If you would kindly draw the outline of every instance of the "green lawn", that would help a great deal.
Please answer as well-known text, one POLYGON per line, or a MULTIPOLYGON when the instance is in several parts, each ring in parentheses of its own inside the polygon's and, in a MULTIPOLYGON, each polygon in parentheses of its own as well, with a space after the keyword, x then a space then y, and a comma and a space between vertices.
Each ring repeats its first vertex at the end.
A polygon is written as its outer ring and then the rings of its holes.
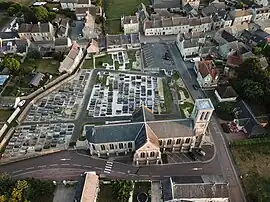
POLYGON ((53 59, 49 59, 43 60, 45 59, 39 59, 41 60, 36 60, 37 67, 36 71, 39 72, 45 73, 56 74, 58 70, 60 64, 59 61, 53 59))
POLYGON ((4 122, 9 118, 12 113, 13 113, 14 109, 0 109, 0 122, 4 122))
POLYGON ((119 202, 118 200, 114 198, 113 191, 111 185, 109 184, 103 185, 105 184, 100 184, 100 190, 98 195, 97 202, 119 202))
POLYGON ((91 59, 85 59, 83 64, 82 67, 84 69, 93 69, 93 60, 91 59))
POLYGON ((186 88, 180 87, 177 88, 180 90, 182 90, 186 98, 189 98, 189 94, 186 88))
POLYGON ((166 112, 164 113, 170 113, 172 112, 172 108, 173 100, 169 86, 166 80, 164 78, 162 81, 163 83, 164 97, 166 112))
POLYGON ((184 103, 179 105, 180 108, 184 110, 185 108, 189 113, 190 114, 191 114, 193 110, 194 104, 188 102, 184 102, 184 103))
POLYGON ((107 20, 106 23, 106 32, 109 34, 119 34, 123 33, 123 30, 121 28, 121 24, 120 17, 119 19, 111 20, 107 20))
MULTIPOLYGON (((263 143, 254 144, 254 142, 251 138, 250 140, 243 140, 246 141, 250 141, 250 144, 243 145, 239 146, 232 146, 232 152, 235 162, 237 165, 239 170, 242 177, 242 181, 250 201, 259 201, 266 202, 270 201, 270 185, 269 187, 270 181, 270 175, 269 171, 270 159, 270 147, 269 142, 263 143)), ((237 140, 240 141, 242 140, 237 140)))
POLYGON ((137 195, 141 193, 145 193, 147 194, 149 198, 148 197, 148 202, 151 202, 151 182, 135 182, 133 196, 133 202, 137 202, 137 195))
POLYGON ((112 62, 112 58, 110 54, 106 54, 105 56, 99 57, 95 57, 95 66, 96 68, 100 68, 102 67, 102 63, 107 63, 111 65, 112 65, 113 61, 112 62))
POLYGON ((109 19, 119 19, 123 16, 134 15, 137 10, 137 8, 140 3, 144 3, 147 7, 149 1, 145 0, 124 0, 126 1, 118 0, 109 0, 108 3, 106 10, 105 9, 106 17, 109 19))

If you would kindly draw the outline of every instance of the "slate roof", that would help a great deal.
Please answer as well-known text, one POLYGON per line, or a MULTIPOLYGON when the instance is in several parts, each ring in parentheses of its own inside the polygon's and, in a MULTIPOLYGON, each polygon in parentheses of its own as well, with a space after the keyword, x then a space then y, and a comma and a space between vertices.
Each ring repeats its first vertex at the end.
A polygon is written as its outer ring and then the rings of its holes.
POLYGON ((221 34, 222 39, 223 37, 227 42, 231 42, 236 41, 238 40, 231 34, 225 30, 223 30, 221 34))
MULTIPOLYGON (((144 125, 142 124, 144 123, 131 123, 127 124, 119 124, 111 125, 95 126, 93 130, 87 131, 86 136, 89 142, 98 143, 96 144, 102 143, 113 142, 132 141, 136 140, 137 135, 142 133, 140 133, 140 131, 144 125)), ((146 134, 141 134, 144 135, 146 134)))
POLYGON ((178 137, 182 137, 193 136, 193 129, 192 120, 190 119, 180 119, 182 120, 164 121, 160 121, 148 122, 147 124, 158 138, 165 138, 178 137))
POLYGON ((19 27, 18 33, 24 33, 31 32, 33 25, 33 24, 22 23, 19 27))
POLYGON ((42 80, 45 75, 42 73, 38 72, 35 76, 31 81, 29 84, 34 86, 37 87, 42 80))
POLYGON ((0 37, 2 40, 5 39, 10 39, 19 38, 19 36, 17 32, 0 32, 0 37))
POLYGON ((235 108, 234 111, 236 119, 238 119, 241 123, 240 125, 244 127, 246 130, 249 136, 253 136, 264 135, 266 132, 265 128, 262 127, 256 119, 256 118, 252 112, 244 101, 240 101, 239 103, 239 107, 235 108))
POLYGON ((31 30, 32 33, 46 33, 50 31, 50 28, 49 23, 42 23, 38 24, 34 24, 31 30))
POLYGON ((235 91, 231 86, 218 86, 216 90, 217 90, 218 93, 221 98, 229 98, 238 97, 238 95, 235 91))

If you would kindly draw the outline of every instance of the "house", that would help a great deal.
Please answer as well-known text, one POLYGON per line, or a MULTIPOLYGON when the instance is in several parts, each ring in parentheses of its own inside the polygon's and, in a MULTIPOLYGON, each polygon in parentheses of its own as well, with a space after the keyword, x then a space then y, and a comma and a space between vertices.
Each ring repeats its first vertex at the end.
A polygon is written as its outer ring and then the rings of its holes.
POLYGON ((74 71, 80 62, 83 57, 83 52, 81 46, 80 48, 76 42, 73 42, 72 46, 68 54, 65 58, 60 64, 60 66, 58 70, 61 73, 66 72, 70 74, 74 71))
POLYGON ((108 52, 112 51, 129 50, 135 49, 139 49, 141 48, 140 39, 140 34, 138 33, 132 33, 134 34, 129 34, 123 35, 125 34, 115 35, 106 35, 106 48, 108 52))
POLYGON ((182 9, 186 4, 189 4, 194 8, 197 10, 198 10, 200 4, 200 0, 181 0, 182 9))
POLYGON ((249 45, 251 47, 262 46, 266 44, 264 43, 269 43, 270 41, 270 34, 267 33, 262 30, 257 30, 253 32, 247 31, 249 30, 244 30, 241 34, 239 38, 245 43, 249 45))
POLYGON ((181 54, 185 61, 188 58, 193 56, 193 57, 198 55, 199 53, 200 47, 205 41, 205 35, 202 33, 196 33, 180 34, 180 33, 177 35, 176 44, 181 54))
POLYGON ((201 88, 214 87, 218 86, 217 85, 219 76, 218 77, 218 72, 215 65, 212 60, 202 60, 204 61, 199 61, 195 63, 194 68, 194 70, 197 75, 197 81, 201 88))
POLYGON ((226 9, 226 7, 225 2, 220 2, 217 0, 215 0, 207 6, 203 8, 202 8, 201 12, 204 17, 208 16, 212 18, 213 20, 213 29, 219 30, 218 29, 231 26, 232 22, 232 19, 228 13, 228 12, 226 9))
POLYGON ((84 19, 85 18, 84 26, 82 30, 82 34, 84 38, 89 39, 96 38, 98 37, 98 33, 96 33, 95 28, 95 21, 92 15, 87 11, 86 11, 85 15, 84 19))
POLYGON ((232 34, 227 31, 225 30, 227 29, 221 29, 217 31, 214 37, 214 40, 220 45, 224 45, 224 44, 232 42, 237 41, 237 40, 232 34))
POLYGON ((27 39, 35 41, 41 41, 46 40, 48 41, 53 40, 55 33, 53 25, 50 22, 46 23, 42 23, 38 22, 37 24, 28 24, 24 23, 20 25, 18 32, 18 35, 23 39, 27 38, 27 39))
POLYGON ((264 7, 260 8, 256 8, 252 9, 252 14, 253 12, 252 19, 253 22, 260 21, 268 20, 270 16, 270 7, 264 7))
POLYGON ((87 12, 92 15, 92 16, 94 19, 95 20, 98 15, 99 17, 102 16, 102 11, 101 7, 95 7, 91 6, 93 7, 79 7, 75 8, 75 13, 77 20, 82 20, 84 19, 87 12))
POLYGON ((259 29, 262 30, 267 33, 270 34, 270 19, 266 19, 268 20, 258 21, 254 22, 256 23, 250 23, 249 26, 249 31, 251 31, 251 32, 259 29))
POLYGON ((151 19, 153 20, 148 20, 144 21, 144 24, 143 31, 146 36, 157 35, 172 35, 180 33, 199 32, 203 32, 210 31, 212 27, 212 21, 210 17, 193 17, 191 18, 187 17, 171 16, 173 17, 166 18, 162 18, 159 20, 151 19))
POLYGON ((69 23, 69 18, 58 18, 58 19, 54 21, 54 23, 56 26, 56 36, 59 37, 66 37, 68 36, 69 26, 70 28, 69 23))
POLYGON ((263 7, 267 7, 269 5, 269 1, 267 0, 255 0, 254 2, 258 5, 262 6, 263 7))
POLYGON ((265 128, 263 128, 267 125, 264 122, 261 124, 254 115, 250 108, 249 107, 245 102, 241 100, 239 103, 239 106, 234 109, 233 112, 235 117, 234 122, 238 127, 239 128, 250 138, 257 137, 265 136, 267 133, 265 128))
POLYGON ((137 17, 138 16, 125 16, 121 17, 121 27, 123 28, 124 32, 124 34, 139 33, 139 21, 137 17))
POLYGON ((133 153, 133 163, 138 166, 142 165, 157 164, 162 164, 161 153, 162 151, 171 152, 188 152, 195 148, 199 148, 214 109, 210 99, 197 99, 193 111, 192 118, 184 119, 157 121, 151 111, 147 107, 142 106, 134 111, 130 123, 126 123, 110 125, 103 125, 99 126, 87 125, 83 128, 89 145, 90 154, 100 157, 114 155, 133 153))
POLYGON ((74 200, 74 202, 96 202, 97 200, 99 189, 99 179, 98 175, 94 172, 85 172, 80 178, 77 184, 74 200))
POLYGON ((54 41, 53 49, 58 52, 59 51, 63 51, 71 47, 72 46, 72 42, 70 38, 68 37, 64 37, 66 38, 56 38, 54 41))
POLYGON ((92 39, 88 48, 87 49, 87 53, 90 54, 98 54, 99 52, 99 45, 97 41, 93 39, 92 39))
POLYGON ((233 25, 237 25, 247 23, 247 24, 251 22, 252 16, 252 10, 250 9, 246 10, 242 9, 237 9, 233 10, 229 13, 231 17, 233 20, 232 26, 233 25))
POLYGON ((232 53, 234 51, 238 51, 238 53, 236 53, 241 55, 243 60, 244 60, 248 57, 252 56, 253 55, 249 48, 243 43, 242 42, 234 41, 233 42, 229 42, 225 44, 218 46, 218 52, 221 58, 222 58, 226 59, 230 53, 232 53))
POLYGON ((27 39, 20 39, 18 34, 13 32, 1 32, 0 35, 0 53, 5 54, 13 54, 15 53, 22 56, 26 54, 30 45, 30 41, 27 39))
POLYGON ((232 102, 236 101, 236 100, 238 96, 238 95, 235 91, 232 86, 218 86, 215 91, 214 93, 218 100, 218 102, 232 102))
POLYGON ((184 6, 182 7, 184 8, 182 8, 186 15, 190 15, 190 16, 194 17, 198 16, 198 11, 194 8, 188 3, 184 6))
POLYGON ((91 4, 91 0, 60 0, 60 4, 62 9, 71 9, 69 10, 73 11, 77 8, 87 7, 91 7, 92 6, 91 4))
POLYGON ((34 87, 38 87, 40 84, 40 83, 43 79, 45 75, 42 73, 38 72, 30 82, 29 85, 34 87))
POLYGON ((185 176, 169 177, 162 180, 161 183, 162 190, 164 202, 173 202, 177 201, 186 202, 212 202, 210 201, 217 202, 226 202, 230 201, 229 196, 229 188, 228 183, 224 181, 223 177, 218 175, 203 175, 201 176, 185 176))

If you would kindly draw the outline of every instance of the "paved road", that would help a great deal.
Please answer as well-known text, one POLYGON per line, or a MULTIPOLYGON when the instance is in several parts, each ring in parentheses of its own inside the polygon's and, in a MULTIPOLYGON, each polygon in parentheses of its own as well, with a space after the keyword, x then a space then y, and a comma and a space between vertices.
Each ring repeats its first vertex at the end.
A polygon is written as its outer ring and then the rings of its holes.
POLYGON ((85 171, 95 171, 100 174, 110 177, 116 177, 122 179, 148 179, 161 178, 171 176, 197 176, 205 174, 220 174, 218 162, 216 158, 209 163, 193 162, 182 164, 176 164, 174 165, 170 164, 158 166, 150 166, 138 168, 133 166, 112 161, 112 167, 109 173, 104 171, 108 160, 102 159, 92 158, 88 156, 79 154, 75 151, 63 151, 57 153, 29 159, 0 166, 0 172, 6 172, 17 178, 34 177, 46 179, 56 179, 54 180, 72 179, 77 178, 79 174, 85 171), (194 168, 203 168, 200 170, 191 170, 194 168))
MULTIPOLYGON (((216 148, 217 156, 217 160, 219 161, 223 175, 229 183, 230 195, 231 201, 236 202, 244 202, 246 201, 242 187, 232 161, 230 153, 228 150, 227 143, 225 140, 217 118, 214 113, 211 122, 209 125, 209 128, 213 138, 216 148)), ((173 58, 176 64, 178 70, 185 84, 189 90, 191 94, 194 99, 202 97, 205 97, 204 93, 200 89, 194 90, 192 86, 196 81, 196 77, 192 69, 192 63, 188 63, 184 62, 175 44, 170 44, 170 51, 173 58)))

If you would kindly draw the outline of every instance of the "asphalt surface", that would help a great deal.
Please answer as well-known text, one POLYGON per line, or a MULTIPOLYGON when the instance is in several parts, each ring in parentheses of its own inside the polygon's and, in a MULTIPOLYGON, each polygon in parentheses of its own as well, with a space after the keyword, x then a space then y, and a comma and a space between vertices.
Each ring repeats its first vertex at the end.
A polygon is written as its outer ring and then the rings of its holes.
POLYGON ((209 174, 220 174, 219 170, 219 166, 216 158, 209 163, 193 162, 182 164, 170 164, 147 166, 138 168, 134 166, 120 163, 113 161, 110 173, 105 172, 105 167, 108 161, 106 159, 94 158, 77 153, 75 150, 71 151, 64 151, 48 155, 28 159, 3 165, 0 166, 0 171, 1 173, 5 172, 16 178, 35 177, 45 179, 54 179, 56 180, 73 179, 77 178, 79 174, 88 171, 95 171, 100 174, 110 177, 125 179, 159 179, 170 176, 197 176, 209 174), (199 170, 194 170, 194 168, 199 168, 199 170))
MULTIPOLYGON (((212 119, 209 125, 210 132, 214 141, 217 155, 217 159, 220 165, 222 173, 225 179, 229 182, 230 196, 232 202, 242 202, 246 201, 242 187, 237 173, 234 166, 230 152, 228 149, 228 144, 225 139, 217 117, 213 113, 212 119)), ((192 68, 193 64, 189 62, 184 62, 175 44, 171 44, 169 49, 173 59, 175 62, 178 70, 187 88, 189 89, 190 93, 194 99, 206 97, 201 89, 196 90, 191 86, 196 83, 196 76, 192 68)))

